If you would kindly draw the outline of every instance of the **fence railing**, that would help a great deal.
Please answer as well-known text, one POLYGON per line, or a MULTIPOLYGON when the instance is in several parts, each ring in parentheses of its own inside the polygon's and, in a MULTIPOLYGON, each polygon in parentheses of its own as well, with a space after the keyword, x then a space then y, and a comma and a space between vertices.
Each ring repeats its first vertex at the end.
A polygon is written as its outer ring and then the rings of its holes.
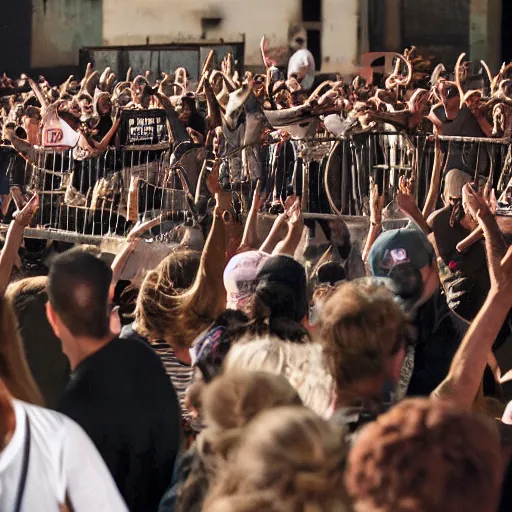
MULTIPOLYGON (((162 214, 171 221, 179 222, 196 213, 194 201, 204 195, 204 184, 200 183, 200 171, 207 152, 201 147, 186 151, 177 162, 166 149, 122 150, 110 149, 98 156, 85 160, 76 160, 71 151, 45 152, 27 160, 10 147, 2 146, 0 152, 0 192, 6 197, 10 186, 19 186, 25 194, 36 190, 40 195, 40 206, 36 220, 41 237, 87 239, 91 237, 124 236, 132 222, 162 214)), ((352 216, 367 215, 370 176, 375 180, 384 195, 390 217, 401 215, 393 207, 401 175, 414 176, 416 197, 421 207, 428 192, 434 160, 434 140, 425 136, 410 136, 394 133, 370 133, 356 135, 346 139, 335 138, 296 140, 267 144, 252 149, 247 157, 246 148, 233 151, 222 161, 221 180, 243 199, 239 204, 247 206, 256 178, 261 177, 268 194, 269 209, 290 193, 301 195, 303 211, 310 217, 335 215, 352 216)), ((512 144, 507 140, 440 137, 444 156, 444 171, 455 168, 490 179, 499 194, 505 191, 512 177, 512 144)))

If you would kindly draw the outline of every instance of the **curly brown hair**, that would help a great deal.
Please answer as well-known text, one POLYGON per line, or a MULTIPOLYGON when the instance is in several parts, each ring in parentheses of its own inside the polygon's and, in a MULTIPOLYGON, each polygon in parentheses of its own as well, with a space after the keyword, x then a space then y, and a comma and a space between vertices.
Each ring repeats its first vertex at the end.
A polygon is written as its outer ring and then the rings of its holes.
POLYGON ((374 285, 363 285, 355 281, 341 284, 325 302, 320 312, 319 332, 324 351, 325 362, 333 377, 338 389, 343 389, 357 381, 382 375, 384 371, 387 359, 397 353, 412 336, 411 327, 408 318, 391 294, 384 286, 374 285))
POLYGON ((345 479, 347 490, 356 503, 356 510, 371 510, 375 512, 437 512, 441 511, 460 512, 490 512, 496 510, 498 501, 503 470, 498 430, 491 420, 485 417, 455 410, 446 404, 424 399, 404 401, 366 427, 357 439, 349 456, 345 479))

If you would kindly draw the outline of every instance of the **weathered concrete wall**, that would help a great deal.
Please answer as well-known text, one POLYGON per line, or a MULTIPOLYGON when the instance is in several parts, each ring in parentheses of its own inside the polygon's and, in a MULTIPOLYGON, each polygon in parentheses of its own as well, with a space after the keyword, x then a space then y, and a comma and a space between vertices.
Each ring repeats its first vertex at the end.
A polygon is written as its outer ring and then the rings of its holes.
POLYGON ((32 68, 40 68, 58 66, 71 66, 78 65, 79 49, 84 46, 102 45, 102 0, 32 0, 33 15, 32 20, 32 33, 31 64, 32 68))
MULTIPOLYGON (((103 44, 108 45, 151 44, 166 43, 189 39, 198 40, 202 35, 211 40, 222 38, 226 40, 239 41, 245 33, 246 49, 245 62, 246 66, 258 66, 262 64, 259 46, 262 35, 266 35, 269 41, 269 48, 277 54, 285 55, 288 45, 290 28, 301 21, 301 0, 258 0, 254 1, 242 0, 219 0, 215 2, 206 0, 189 0, 185 2, 176 0, 103 0, 103 44), (222 19, 221 23, 215 28, 203 33, 201 22, 202 17, 222 19)), ((337 71, 353 61, 357 54, 357 40, 358 0, 323 0, 323 13, 322 48, 323 54, 322 71, 337 71)))

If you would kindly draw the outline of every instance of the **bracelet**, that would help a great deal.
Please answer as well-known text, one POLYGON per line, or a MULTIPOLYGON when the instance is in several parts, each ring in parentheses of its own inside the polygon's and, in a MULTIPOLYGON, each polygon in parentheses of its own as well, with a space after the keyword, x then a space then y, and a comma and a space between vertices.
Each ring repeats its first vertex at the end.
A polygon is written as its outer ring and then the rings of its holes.
POLYGON ((374 227, 380 227, 382 226, 382 222, 380 221, 381 222, 373 221, 372 219, 371 224, 371 226, 374 227))

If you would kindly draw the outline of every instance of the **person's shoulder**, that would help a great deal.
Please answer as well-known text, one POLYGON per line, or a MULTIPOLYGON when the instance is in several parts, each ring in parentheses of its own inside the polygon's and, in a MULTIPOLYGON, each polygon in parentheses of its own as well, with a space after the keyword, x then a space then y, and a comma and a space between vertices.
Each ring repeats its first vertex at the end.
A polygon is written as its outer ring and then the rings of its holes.
POLYGON ((451 208, 449 205, 444 207, 433 212, 428 218, 427 222, 432 228, 438 223, 445 220, 445 219, 450 217, 451 213, 451 208))
POLYGON ((68 419, 64 414, 19 400, 15 399, 14 402, 16 407, 21 409, 24 411, 28 418, 32 427, 43 432, 50 433, 55 433, 65 428, 66 420, 68 419))

